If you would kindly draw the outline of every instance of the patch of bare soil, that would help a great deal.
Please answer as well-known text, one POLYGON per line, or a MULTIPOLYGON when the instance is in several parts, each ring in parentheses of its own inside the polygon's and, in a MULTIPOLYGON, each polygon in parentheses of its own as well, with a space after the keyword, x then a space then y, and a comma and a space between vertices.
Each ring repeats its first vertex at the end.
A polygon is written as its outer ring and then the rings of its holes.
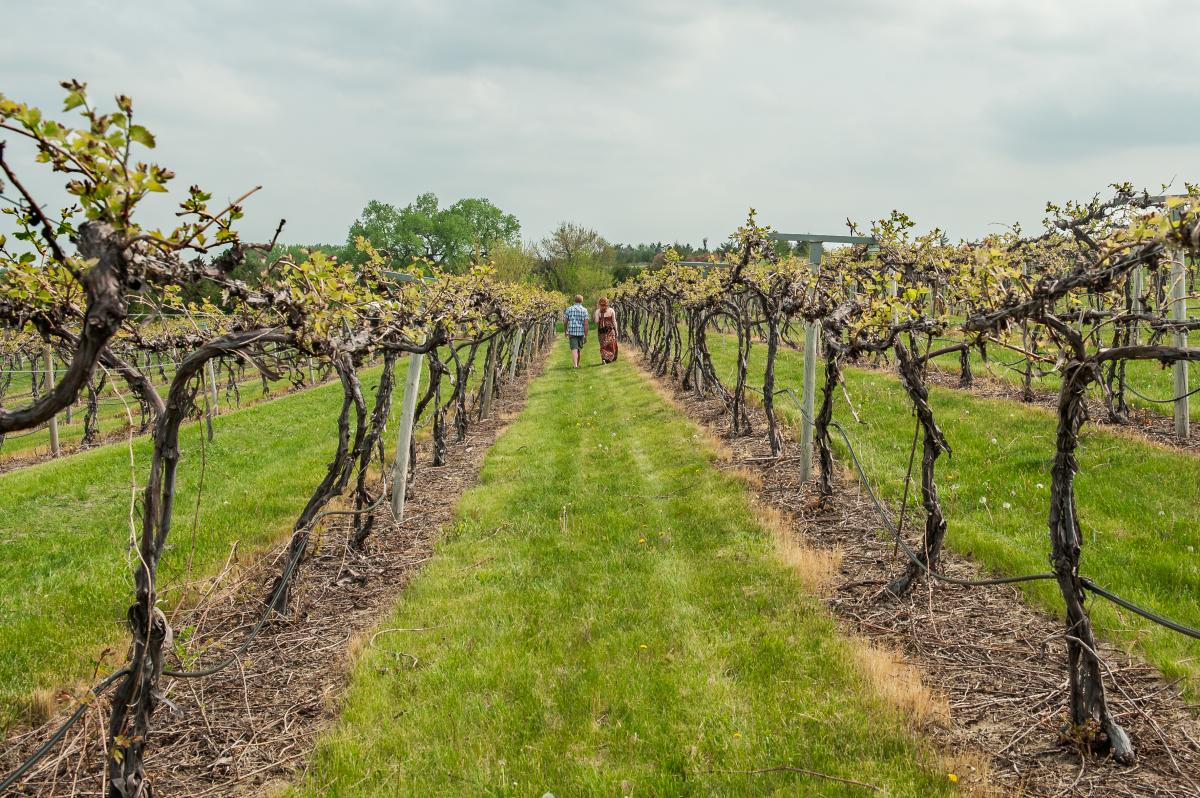
MULTIPOLYGON (((691 418, 722 439, 732 454, 726 467, 749 469, 762 478, 754 480, 760 500, 786 514, 801 544, 839 555, 840 567, 823 599, 848 632, 900 653, 920 672, 924 684, 944 697, 950 709, 949 724, 927 724, 920 730, 951 760, 990 762, 975 773, 958 773, 960 784, 982 793, 1025 796, 1200 796, 1200 728, 1176 686, 1165 682, 1157 670, 1111 646, 1102 646, 1111 708, 1138 748, 1139 761, 1133 768, 1089 756, 1059 739, 1068 712, 1063 622, 1031 608, 1013 586, 974 589, 923 582, 903 600, 880 597, 884 586, 908 564, 882 530, 879 516, 862 486, 842 475, 836 482, 834 501, 816 508, 798 477, 799 444, 788 437, 782 457, 772 458, 763 434, 767 424, 760 408, 750 409, 756 432, 751 437, 729 438, 728 415, 719 400, 702 400, 674 389, 674 382, 668 388, 691 418)), ((980 568, 967 559, 946 552, 942 571, 965 580, 982 576, 980 568)))
MULTIPOLYGON (((193 797, 259 794, 298 776, 321 733, 336 717, 355 653, 374 643, 369 631, 385 618, 408 583, 434 554, 434 547, 462 493, 476 484, 485 453, 525 402, 527 385, 545 366, 546 354, 529 373, 507 388, 493 406, 491 418, 473 424, 465 441, 448 445, 445 466, 430 467, 429 441, 420 447, 415 484, 408 491, 404 522, 393 524, 388 506, 376 510, 375 531, 361 553, 347 546, 352 529, 348 516, 332 516, 316 543, 315 553, 304 561, 296 575, 290 614, 274 617, 234 665, 204 679, 164 679, 167 689, 157 712, 145 765, 156 795, 193 797)), ((187 651, 202 652, 199 662, 182 663, 187 669, 201 669, 235 651, 262 615, 264 603, 286 554, 286 542, 241 570, 231 562, 211 583, 211 593, 171 621, 177 635, 188 634, 187 651)), ((22 784, 16 794, 46 796, 103 796, 104 755, 101 748, 108 714, 107 701, 101 700, 22 784)), ((38 746, 64 720, 61 714, 46 726, 12 739, 2 760, 5 773, 38 746)))

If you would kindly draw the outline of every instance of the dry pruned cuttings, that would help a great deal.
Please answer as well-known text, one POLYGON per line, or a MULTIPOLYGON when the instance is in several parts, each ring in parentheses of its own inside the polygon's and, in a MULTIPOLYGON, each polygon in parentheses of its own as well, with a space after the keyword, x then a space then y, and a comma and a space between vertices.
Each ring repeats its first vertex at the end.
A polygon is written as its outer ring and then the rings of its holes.
MULTIPOLYGON (((165 678, 201 678, 222 671, 236 658, 190 671, 165 667, 175 633, 160 606, 157 576, 173 522, 181 424, 196 412, 206 372, 212 379, 216 364, 249 364, 272 380, 316 361, 337 375, 343 391, 336 455, 295 524, 286 558, 255 631, 262 629, 272 610, 285 610, 315 522, 329 514, 328 503, 347 489, 358 468, 356 520, 376 513, 385 491, 373 498, 365 477, 375 455, 386 469, 382 437, 394 382, 384 379, 369 414, 358 373, 369 362, 394 363, 401 354, 423 355, 448 346, 457 368, 434 368, 430 389, 438 397, 443 381, 452 381, 459 440, 467 433, 466 388, 477 347, 488 351, 485 403, 552 341, 561 296, 535 288, 499 283, 489 263, 479 263, 461 274, 440 274, 424 263, 400 263, 360 239, 361 264, 342 262, 319 251, 271 259, 254 285, 231 278, 229 273, 252 251, 268 257, 275 245, 243 245, 233 228, 248 193, 218 210, 210 209, 211 195, 193 186, 179 209, 180 226, 168 231, 144 229, 138 221, 139 206, 148 193, 163 192, 174 174, 164 167, 134 160, 135 147, 154 147, 154 136, 133 120, 133 102, 118 96, 117 110, 104 114, 92 107, 82 83, 68 81, 65 111, 78 110, 86 124, 75 128, 0 95, 0 129, 33 143, 37 159, 67 178, 66 190, 77 202, 50 219, 20 181, 0 142, 0 167, 16 195, 4 209, 18 230, 11 241, 0 239, 0 328, 10 336, 34 336, 54 345, 69 364, 55 387, 15 411, 0 407, 0 434, 39 425, 76 400, 99 367, 121 373, 144 406, 143 423, 153 423, 153 450, 141 502, 134 563, 135 600, 127 615, 131 642, 126 664, 106 678, 113 694, 104 748, 108 753, 106 791, 113 798, 150 794, 144 763, 165 678), (170 352, 175 366, 163 400, 138 361, 139 354, 170 352), (187 301, 183 288, 203 279, 220 287, 220 300, 187 301), (471 349, 462 365, 459 349, 471 349)), ((444 451, 444 423, 434 424, 435 447, 444 451)), ((373 525, 360 523, 354 540, 360 548, 373 525)), ((20 770, 0 781, 6 788, 22 775, 20 770)))
MULTIPOLYGON (((1189 184, 1180 196, 1153 195, 1119 183, 1109 198, 1049 206, 1044 232, 1025 237, 1019 226, 976 242, 950 243, 939 229, 915 236, 913 220, 898 211, 871 225, 873 243, 830 252, 815 274, 793 251, 782 258, 754 214, 730 237, 727 262, 708 268, 682 263, 670 252, 661 270, 643 273, 616 289, 616 303, 627 318, 622 332, 645 351, 656 375, 678 377, 682 388, 701 398, 716 396, 728 411, 730 437, 749 435, 752 421, 745 400, 750 347, 756 339, 766 341, 766 363, 761 391, 770 455, 779 458, 782 446, 774 413, 774 362, 779 343, 793 323, 819 324, 826 380, 821 403, 812 420, 819 468, 816 507, 833 497, 832 410, 843 362, 891 355, 916 416, 909 475, 921 443, 919 498, 925 517, 923 540, 914 548, 900 538, 907 497, 898 523, 881 510, 910 561, 902 574, 889 581, 884 594, 898 600, 924 578, 947 583, 938 565, 948 525, 937 492, 936 463, 953 445, 940 430, 927 387, 927 369, 932 358, 958 352, 962 366, 961 384, 970 385, 969 350, 1011 349, 1023 356, 1029 370, 1035 362, 1054 368, 1062 377, 1049 511, 1052 573, 1008 578, 1056 580, 1066 604, 1065 643, 1070 707, 1064 738, 1127 765, 1136 760, 1133 744, 1107 703, 1104 663, 1084 603, 1085 592, 1115 600, 1079 574, 1083 539, 1074 493, 1079 431, 1087 417, 1087 388, 1098 383, 1113 419, 1124 419, 1124 363, 1151 359, 1166 365, 1200 358, 1181 334, 1200 327, 1200 320, 1172 317, 1169 293, 1179 311, 1187 270, 1173 267, 1184 254, 1200 251, 1200 191, 1189 184), (732 388, 717 375, 706 343, 709 329, 735 333, 737 349, 732 388), (1139 326, 1150 334, 1140 342, 1139 326)), ((991 585, 1002 579, 957 584, 991 585)), ((1167 626, 1189 634, 1185 624, 1167 626)))

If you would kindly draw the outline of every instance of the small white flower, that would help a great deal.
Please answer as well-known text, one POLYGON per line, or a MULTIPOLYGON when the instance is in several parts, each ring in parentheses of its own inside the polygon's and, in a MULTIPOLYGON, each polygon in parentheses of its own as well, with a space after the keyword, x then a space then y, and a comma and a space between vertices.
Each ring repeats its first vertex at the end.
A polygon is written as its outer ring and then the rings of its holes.
POLYGON ((1002 503, 1002 508, 1005 510, 1010 510, 1012 506, 1008 501, 1002 503))
POLYGON ((1044 485, 1041 483, 1037 483, 1036 486, 1036 488, 1040 490, 1043 489, 1044 489, 1044 485))
POLYGON ((993 437, 990 440, 991 444, 995 445, 998 443, 997 438, 993 437))
POLYGON ((980 505, 986 505, 987 503, 987 497, 985 496, 980 496, 979 501, 980 505))
POLYGON ((1165 516, 1165 512, 1160 510, 1157 514, 1161 517, 1165 516))

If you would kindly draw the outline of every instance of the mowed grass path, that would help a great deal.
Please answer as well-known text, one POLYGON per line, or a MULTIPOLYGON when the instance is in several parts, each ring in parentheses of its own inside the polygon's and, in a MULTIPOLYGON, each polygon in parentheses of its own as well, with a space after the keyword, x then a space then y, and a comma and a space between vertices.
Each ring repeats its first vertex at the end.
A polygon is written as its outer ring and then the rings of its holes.
POLYGON ((694 427, 656 395, 628 362, 573 371, 561 342, 548 371, 532 384, 526 409, 489 452, 479 485, 461 499, 458 522, 360 657, 341 720, 320 745, 300 794, 348 796, 488 795, 493 796, 613 796, 866 795, 865 789, 794 772, 728 773, 781 766, 805 768, 879 785, 891 796, 944 794, 950 782, 906 732, 898 712, 875 698, 858 672, 852 648, 794 574, 776 556, 771 535, 755 520, 744 483, 716 469, 694 427))
MULTIPOLYGON (((143 487, 152 447, 149 436, 133 440, 134 475, 127 441, 0 475, 0 729, 21 715, 27 698, 36 690, 58 687, 71 679, 91 677, 90 661, 107 645, 118 649, 110 662, 124 658, 125 613, 133 599, 132 552, 130 548, 131 478, 143 487)), ((160 588, 177 583, 190 559, 195 577, 215 572, 237 540, 243 559, 286 534, 321 477, 336 447, 336 420, 341 402, 340 384, 332 383, 220 416, 215 422, 215 441, 203 443, 203 423, 183 427, 175 520, 159 578, 160 588), (204 484, 197 517, 196 504, 201 478, 204 484)), ((375 367, 361 374, 366 400, 371 404, 381 370, 375 367)), ((397 365, 398 381, 392 411, 399 409, 407 360, 397 365)))
MULTIPOLYGON (((1080 470, 1076 485, 1084 543, 1081 571, 1099 584, 1131 600, 1196 627, 1200 621, 1200 459, 1086 424, 1078 456, 1080 470)), ((933 387, 931 405, 954 453, 939 460, 937 478, 948 522, 947 545, 997 573, 1012 575, 1048 571, 1050 546, 1048 528, 1050 470, 1055 450, 1056 415, 1051 411, 1014 401, 981 399, 962 391, 933 387)), ((868 474, 888 500, 901 500, 914 428, 911 405, 896 377, 851 367, 845 371, 848 392, 864 424, 856 424, 839 394, 833 417, 844 425, 868 474)), ((1095 598, 1088 605, 1105 638, 1131 646, 1171 678, 1183 677, 1191 696, 1200 695, 1200 643, 1160 627, 1095 598)), ((777 386, 801 391, 804 353, 781 349, 777 361, 777 386)), ((1056 584, 1043 581, 1020 585, 1037 604, 1058 616, 1064 609, 1056 584)), ((722 335, 710 339, 715 364, 723 378, 735 367, 736 343, 722 335)), ((754 346, 750 359, 751 383, 760 385, 766 347, 754 346)), ((800 412, 792 399, 782 394, 776 402, 783 418, 798 425, 800 412)), ((833 437, 843 463, 849 463, 848 453, 837 435, 833 437)), ((908 523, 911 540, 920 523, 908 523)), ((909 496, 920 519, 914 491, 909 496)))

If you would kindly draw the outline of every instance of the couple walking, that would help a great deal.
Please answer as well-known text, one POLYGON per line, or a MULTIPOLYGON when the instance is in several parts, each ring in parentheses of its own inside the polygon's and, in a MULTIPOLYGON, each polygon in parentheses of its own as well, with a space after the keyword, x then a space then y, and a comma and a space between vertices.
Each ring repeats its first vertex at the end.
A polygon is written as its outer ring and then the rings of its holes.
MULTIPOLYGON (((601 296, 594 316, 598 334, 602 363, 610 363, 616 360, 618 351, 616 319, 615 311, 610 307, 607 299, 601 296)), ((581 349, 586 341, 589 324, 589 314, 583 304, 583 297, 577 294, 574 298, 575 303, 565 311, 565 324, 572 354, 574 369, 579 367, 581 349)))

